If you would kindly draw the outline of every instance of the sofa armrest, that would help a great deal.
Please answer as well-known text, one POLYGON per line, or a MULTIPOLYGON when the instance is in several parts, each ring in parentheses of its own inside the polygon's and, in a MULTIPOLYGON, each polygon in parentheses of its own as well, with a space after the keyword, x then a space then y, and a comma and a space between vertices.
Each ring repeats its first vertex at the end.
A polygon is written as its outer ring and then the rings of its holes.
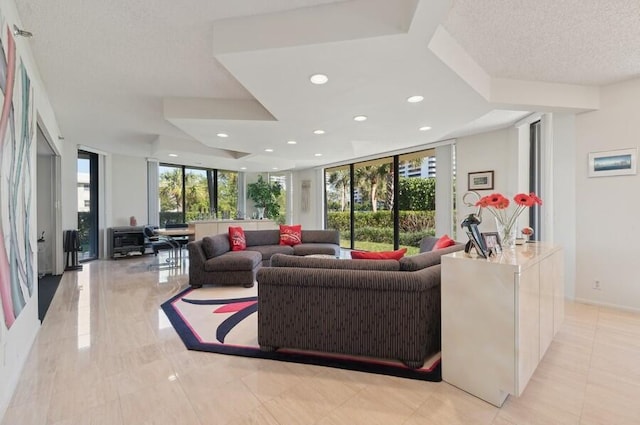
POLYGON ((202 246, 202 240, 188 242, 187 247, 189 254, 189 282, 191 286, 198 286, 206 283, 205 274, 206 274, 204 266, 207 259, 202 246))

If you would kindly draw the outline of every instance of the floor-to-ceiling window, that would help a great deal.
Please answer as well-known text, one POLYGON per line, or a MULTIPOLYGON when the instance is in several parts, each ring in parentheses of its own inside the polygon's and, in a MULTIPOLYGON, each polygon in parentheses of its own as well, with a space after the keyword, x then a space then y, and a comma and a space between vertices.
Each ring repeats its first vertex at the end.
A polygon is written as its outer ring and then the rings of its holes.
POLYGON ((79 150, 77 158, 77 184, 78 210, 78 243, 79 249, 78 256, 78 260, 82 262, 98 258, 98 154, 79 150))
POLYGON ((435 148, 399 156, 399 185, 398 198, 399 220, 399 247, 405 247, 412 252, 419 247, 422 237, 435 235, 436 185, 436 165, 435 148))
POLYGON ((433 149, 329 168, 325 169, 325 182, 326 228, 340 230, 341 247, 375 251, 388 250, 400 247, 406 247, 409 253, 418 253, 420 241, 426 235, 435 235, 435 218, 436 158, 434 149, 433 149))
POLYGON ((164 226, 167 222, 172 223, 184 222, 184 190, 183 167, 164 164, 159 165, 159 184, 160 218, 159 222, 160 226, 164 226))
POLYGON ((340 243, 343 248, 351 248, 351 200, 352 196, 351 189, 351 165, 345 165, 342 166, 325 169, 325 197, 326 215, 327 219, 325 225, 326 229, 340 230, 340 243))
POLYGON ((195 220, 219 218, 235 218, 238 213, 238 172, 198 168, 166 164, 159 164, 159 209, 160 217, 159 222, 161 226, 171 223, 184 223, 195 220))
POLYGON ((217 188, 215 192, 217 195, 217 207, 223 218, 232 218, 244 217, 238 210, 238 173, 233 171, 217 170, 217 188))
POLYGON ((287 200, 289 196, 289 174, 285 173, 269 173, 269 180, 271 183, 275 183, 279 184, 281 189, 280 194, 277 198, 278 210, 278 215, 276 219, 277 221, 282 223, 286 222, 286 216, 288 208, 287 204, 287 200))
POLYGON ((360 250, 389 250, 394 248, 394 222, 393 205, 394 201, 393 158, 388 157, 381 159, 357 163, 354 166, 354 215, 355 223, 352 231, 354 248, 360 250))

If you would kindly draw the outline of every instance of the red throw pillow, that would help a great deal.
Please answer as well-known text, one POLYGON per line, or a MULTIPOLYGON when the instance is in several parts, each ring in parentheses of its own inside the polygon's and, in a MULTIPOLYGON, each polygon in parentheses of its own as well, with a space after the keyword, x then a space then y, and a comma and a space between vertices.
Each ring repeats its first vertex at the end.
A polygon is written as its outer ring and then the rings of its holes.
POLYGON ((241 251, 246 249, 246 240, 243 228, 239 227, 229 226, 228 231, 231 248, 232 251, 241 251))
POLYGON ((284 225, 280 225, 280 238, 279 245, 288 245, 292 246, 296 245, 301 244, 301 225, 290 225, 292 226, 284 225))
POLYGON ((378 252, 356 251, 351 251, 351 259, 392 259, 399 260, 403 257, 407 250, 407 248, 403 248, 393 251, 378 252))
POLYGON ((431 251, 436 250, 452 246, 456 244, 456 242, 450 238, 447 234, 446 234, 441 237, 438 240, 433 247, 431 251))

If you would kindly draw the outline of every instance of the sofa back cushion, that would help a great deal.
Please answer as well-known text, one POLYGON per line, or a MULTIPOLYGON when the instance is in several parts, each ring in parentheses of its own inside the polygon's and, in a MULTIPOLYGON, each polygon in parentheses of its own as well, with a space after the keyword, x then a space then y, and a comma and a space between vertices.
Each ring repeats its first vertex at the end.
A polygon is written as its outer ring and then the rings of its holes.
POLYGON ((245 235, 246 243, 247 247, 261 245, 279 245, 280 237, 280 231, 277 229, 272 229, 268 230, 245 230, 245 235))
POLYGON ((207 259, 211 258, 216 257, 223 254, 227 252, 231 249, 229 241, 229 237, 227 233, 223 233, 225 234, 220 234, 211 236, 207 236, 202 239, 202 248, 207 259))
POLYGON ((399 262, 396 260, 361 260, 339 259, 329 258, 303 257, 291 255, 275 254, 271 257, 271 267, 288 267, 311 268, 342 269, 358 270, 399 271, 399 262))
POLYGON ((408 256, 406 256, 399 260, 400 266, 400 270, 407 271, 415 271, 441 264, 441 256, 450 253, 464 249, 464 244, 457 244, 449 247, 408 256))
POLYGON ((301 225, 279 225, 280 233, 280 237, 279 244, 293 246, 297 245, 301 243, 301 225))
POLYGON ((333 244, 340 245, 339 231, 335 230, 302 230, 302 243, 318 243, 333 244))
POLYGON ((351 259, 368 259, 377 260, 392 259, 397 260, 402 259, 408 249, 406 248, 396 250, 392 251, 384 251, 380 252, 370 251, 351 251, 351 259))
POLYGON ((244 230, 241 226, 229 226, 228 231, 230 245, 232 251, 242 251, 246 249, 246 240, 244 230))

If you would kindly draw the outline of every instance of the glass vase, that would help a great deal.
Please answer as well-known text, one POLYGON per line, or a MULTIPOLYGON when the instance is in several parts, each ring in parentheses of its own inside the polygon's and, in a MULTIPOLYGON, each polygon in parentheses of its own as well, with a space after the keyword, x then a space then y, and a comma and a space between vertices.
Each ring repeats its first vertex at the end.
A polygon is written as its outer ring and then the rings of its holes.
POLYGON ((501 245, 503 249, 515 249, 516 229, 515 223, 510 227, 504 225, 500 220, 496 219, 497 230, 500 240, 501 245))

